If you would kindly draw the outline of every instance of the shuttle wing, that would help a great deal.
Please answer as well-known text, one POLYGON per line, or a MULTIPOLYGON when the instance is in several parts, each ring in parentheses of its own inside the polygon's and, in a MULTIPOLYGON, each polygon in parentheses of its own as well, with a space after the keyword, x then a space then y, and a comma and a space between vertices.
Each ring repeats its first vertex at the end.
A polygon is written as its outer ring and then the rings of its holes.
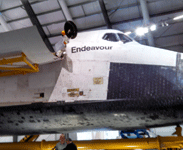
POLYGON ((68 132, 102 128, 109 129, 115 129, 119 130, 126 129, 132 129, 147 128, 159 126, 172 125, 183 123, 182 112, 183 103, 180 97, 176 97, 167 98, 152 99, 134 99, 102 101, 79 102, 67 103, 62 102, 56 103, 36 103, 28 105, 18 106, 0 107, 0 135, 15 135, 38 134, 68 132))

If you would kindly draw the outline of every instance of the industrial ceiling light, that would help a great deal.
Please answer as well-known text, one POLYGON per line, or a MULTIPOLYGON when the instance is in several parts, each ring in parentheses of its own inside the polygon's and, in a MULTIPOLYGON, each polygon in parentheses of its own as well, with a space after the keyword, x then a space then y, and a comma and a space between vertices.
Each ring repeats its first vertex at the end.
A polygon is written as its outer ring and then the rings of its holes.
POLYGON ((145 35, 147 32, 148 34, 148 30, 149 31, 147 27, 145 27, 144 30, 145 35))
POLYGON ((174 20, 178 20, 183 18, 183 15, 179 15, 181 16, 178 16, 172 19, 174 20))
POLYGON ((130 31, 128 31, 123 34, 128 35, 129 35, 133 32, 130 31))
POLYGON ((165 21, 165 26, 169 26, 170 25, 166 22, 165 21))
POLYGON ((154 24, 150 26, 150 30, 153 31, 155 31, 157 28, 158 27, 154 24))
POLYGON ((163 27, 165 26, 163 21, 161 24, 162 28, 163 27))
POLYGON ((146 27, 140 27, 136 29, 135 32, 138 36, 142 36, 147 33, 148 33, 148 28, 146 27))

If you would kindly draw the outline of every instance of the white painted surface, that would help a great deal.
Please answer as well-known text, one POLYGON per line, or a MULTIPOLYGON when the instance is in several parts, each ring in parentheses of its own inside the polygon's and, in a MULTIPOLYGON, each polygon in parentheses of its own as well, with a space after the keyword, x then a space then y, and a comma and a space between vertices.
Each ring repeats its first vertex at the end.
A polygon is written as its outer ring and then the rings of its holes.
POLYGON ((67 46, 67 56, 71 59, 72 63, 73 72, 70 72, 65 69, 62 69, 49 101, 54 102, 54 101, 63 100, 67 102, 78 100, 106 100, 107 96, 108 84, 109 71, 110 67, 110 62, 119 63, 144 64, 153 65, 172 66, 176 66, 176 52, 174 52, 158 48, 141 45, 134 41, 130 42, 124 44, 124 43, 120 41, 116 42, 107 41, 102 39, 105 33, 122 33, 116 30, 104 30, 100 31, 96 31, 86 32, 78 34, 77 38, 73 40, 70 40, 70 42, 67 46), (84 91, 84 96, 79 96, 69 97, 68 94, 67 89, 73 89, 78 87, 79 91, 84 91), (86 47, 101 47, 99 46, 112 47, 112 50, 95 50, 76 52, 77 50, 82 49, 86 49, 86 47), (93 84, 93 79, 99 77, 103 78, 103 84, 97 85, 93 84), (74 46, 74 53, 71 52, 74 46))
MULTIPOLYGON (((32 59, 41 63, 47 62, 47 64, 40 65, 40 72, 31 74, 0 78, 0 83, 1 105, 8 105, 39 102, 50 102, 63 101, 70 102, 80 100, 107 100, 107 95, 108 85, 110 66, 110 62, 117 63, 145 64, 149 65, 176 66, 176 52, 169 51, 163 49, 145 46, 133 41, 124 44, 122 41, 115 42, 103 40, 102 37, 107 33, 112 33, 117 34, 122 32, 115 30, 102 30, 98 31, 85 32, 78 34, 77 38, 70 40, 66 50, 67 55, 65 59, 66 60, 54 62, 53 58, 51 52, 44 50, 44 44, 37 45, 35 49, 30 46, 30 42, 27 46, 23 44, 24 52, 28 54, 28 58, 32 59), (102 80, 97 85, 94 80, 102 80), (72 89, 76 90, 73 93, 68 91, 72 89), (40 93, 44 93, 44 97, 40 97, 40 93), (39 49, 41 46, 43 49, 39 49)), ((32 35, 28 41, 34 41, 32 35)), ((10 49, 5 52, 14 51, 10 49)), ((22 40, 26 42, 28 40, 22 40)))

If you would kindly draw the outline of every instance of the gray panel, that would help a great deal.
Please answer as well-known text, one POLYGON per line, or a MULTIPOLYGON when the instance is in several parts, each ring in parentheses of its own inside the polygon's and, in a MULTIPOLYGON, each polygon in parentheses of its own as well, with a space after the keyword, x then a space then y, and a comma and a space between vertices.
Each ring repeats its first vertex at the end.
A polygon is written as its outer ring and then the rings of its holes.
POLYGON ((149 3, 148 7, 149 9, 150 14, 155 14, 164 12, 178 9, 182 9, 183 3, 183 1, 181 0, 166 0, 161 1, 158 1, 153 3, 149 3))
POLYGON ((156 37, 163 36, 169 36, 177 34, 183 33, 183 27, 182 29, 183 25, 183 22, 178 22, 175 24, 173 24, 167 27, 161 27, 161 28, 160 30, 160 26, 158 30, 157 29, 155 33, 154 31, 156 37))
POLYGON ((104 1, 106 6, 107 10, 112 9, 118 7, 125 6, 123 5, 127 6, 133 4, 137 4, 137 1, 135 0, 112 0, 114 1, 110 0, 106 0, 104 1))
POLYGON ((29 18, 25 19, 14 22, 9 23, 10 26, 15 30, 24 28, 29 27, 33 26, 32 25, 32 24, 29 18))
POLYGON ((67 2, 66 0, 67 6, 74 5, 78 5, 76 4, 87 2, 89 0, 67 0, 67 2))
POLYGON ((104 21, 102 13, 100 14, 99 14, 83 18, 79 19, 75 19, 75 22, 78 28, 78 29, 82 29, 86 28, 93 27, 101 25, 105 25, 105 21, 104 21))
POLYGON ((7 9, 12 7, 19 6, 20 5, 20 1, 14 0, 10 0, 12 1, 2 1, 1 4, 1 10, 7 9))
POLYGON ((82 6, 76 6, 78 7, 73 7, 69 9, 71 14, 73 18, 76 17, 84 16, 84 12, 83 11, 82 6))
POLYGON ((84 11, 86 15, 89 15, 94 13, 101 12, 101 9, 98 1, 95 1, 95 2, 84 5, 83 6, 84 11))
POLYGON ((26 11, 20 7, 19 8, 15 8, 17 9, 10 10, 3 12, 3 16, 4 15, 9 19, 7 20, 11 20, 19 18, 26 17, 27 15, 26 11))
POLYGON ((46 24, 52 22, 54 22, 60 20, 64 20, 64 17, 62 11, 59 11, 55 12, 43 15, 37 16, 37 17, 39 20, 41 24, 46 24))
POLYGON ((175 45, 169 46, 165 47, 167 46, 163 47, 161 47, 169 50, 171 50, 181 52, 183 52, 183 47, 180 43, 180 45, 175 45))
POLYGON ((36 14, 49 11, 52 10, 60 8, 57 1, 55 0, 56 1, 52 0, 50 1, 46 1, 39 3, 37 3, 33 5, 31 5, 33 9, 36 14))
POLYGON ((116 12, 111 15, 109 15, 109 17, 112 23, 113 22, 118 22, 123 20, 127 20, 140 17, 139 10, 137 6, 133 7, 121 9, 118 9, 116 12))
POLYGON ((170 36, 162 37, 155 40, 156 45, 159 47, 170 46, 175 45, 178 44, 176 45, 183 44, 182 38, 183 40, 183 34, 179 34, 181 35, 170 36))
POLYGON ((25 53, 27 56, 32 62, 40 64, 41 63, 45 63, 49 61, 53 61, 54 56, 52 54, 47 48, 41 38, 35 26, 27 28, 26 28, 9 32, 3 33, 0 34, 0 53, 5 53, 17 51, 21 51, 25 53))

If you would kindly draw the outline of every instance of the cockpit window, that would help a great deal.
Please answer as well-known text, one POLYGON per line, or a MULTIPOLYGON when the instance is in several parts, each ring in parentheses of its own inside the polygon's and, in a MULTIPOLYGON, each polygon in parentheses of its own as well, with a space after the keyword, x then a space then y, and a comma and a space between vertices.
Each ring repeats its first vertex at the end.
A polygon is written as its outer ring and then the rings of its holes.
POLYGON ((102 39, 109 41, 117 42, 118 40, 116 36, 116 34, 112 33, 106 33, 103 37, 102 39))
POLYGON ((133 40, 131 39, 127 36, 123 34, 118 33, 118 35, 120 39, 123 43, 131 42, 133 40))

